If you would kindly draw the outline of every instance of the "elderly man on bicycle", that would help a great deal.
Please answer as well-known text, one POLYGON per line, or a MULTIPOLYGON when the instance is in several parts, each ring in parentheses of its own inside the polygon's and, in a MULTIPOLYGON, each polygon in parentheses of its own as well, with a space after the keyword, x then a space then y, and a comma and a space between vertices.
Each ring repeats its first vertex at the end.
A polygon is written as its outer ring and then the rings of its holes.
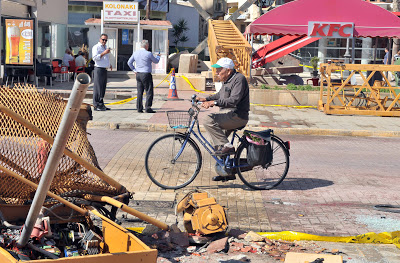
POLYGON ((199 102, 203 102, 202 107, 207 109, 210 107, 216 106, 220 107, 220 111, 216 113, 212 113, 206 116, 203 120, 203 124, 205 128, 210 135, 214 143, 215 155, 221 156, 222 155, 234 154, 235 152, 234 146, 229 142, 228 137, 232 130, 243 127, 247 124, 249 117, 249 111, 250 107, 249 100, 249 87, 245 76, 238 72, 234 68, 234 62, 229 58, 225 57, 218 60, 216 64, 212 65, 211 67, 216 68, 216 73, 220 82, 224 83, 223 84, 219 92, 204 98, 199 98, 199 102))

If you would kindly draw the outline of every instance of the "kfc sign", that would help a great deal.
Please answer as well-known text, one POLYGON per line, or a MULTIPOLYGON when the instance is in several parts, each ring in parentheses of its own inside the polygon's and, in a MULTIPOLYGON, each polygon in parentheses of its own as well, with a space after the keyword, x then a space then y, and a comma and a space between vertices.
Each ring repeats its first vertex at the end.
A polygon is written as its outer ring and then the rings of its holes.
POLYGON ((136 2, 117 2, 113 1, 113 2, 112 2, 107 1, 103 2, 103 20, 105 21, 120 22, 137 22, 138 20, 138 3, 136 2))
POLYGON ((326 37, 333 38, 351 38, 353 37, 354 27, 354 23, 334 22, 308 22, 308 36, 311 37, 317 37, 322 38, 326 37))

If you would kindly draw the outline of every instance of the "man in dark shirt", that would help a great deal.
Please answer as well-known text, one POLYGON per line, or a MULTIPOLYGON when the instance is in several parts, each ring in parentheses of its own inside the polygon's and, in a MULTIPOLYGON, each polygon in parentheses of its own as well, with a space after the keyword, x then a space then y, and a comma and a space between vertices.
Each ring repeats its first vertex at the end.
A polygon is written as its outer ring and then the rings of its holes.
POLYGON ((212 113, 206 116, 203 120, 203 124, 205 128, 210 135, 214 143, 215 155, 222 155, 233 154, 235 151, 234 147, 229 141, 227 137, 230 134, 231 130, 245 126, 248 122, 250 105, 249 100, 249 87, 245 76, 238 72, 234 68, 234 62, 229 58, 225 57, 218 60, 219 61, 211 67, 216 68, 216 75, 223 84, 219 92, 205 98, 200 98, 199 101, 203 102, 202 107, 207 108, 215 106, 221 107, 219 113, 212 113))

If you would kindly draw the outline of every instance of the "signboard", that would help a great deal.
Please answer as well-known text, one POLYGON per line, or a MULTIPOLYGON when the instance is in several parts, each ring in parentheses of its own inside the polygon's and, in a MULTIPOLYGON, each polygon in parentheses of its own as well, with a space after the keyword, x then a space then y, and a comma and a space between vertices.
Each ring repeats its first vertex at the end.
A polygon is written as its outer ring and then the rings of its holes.
POLYGON ((155 74, 166 74, 167 66, 167 56, 165 55, 161 55, 159 63, 155 64, 156 63, 152 63, 152 73, 155 74))
POLYGON ((103 15, 104 21, 111 22, 138 22, 138 3, 136 2, 124 2, 104 1, 103 4, 103 15))
POLYGON ((128 45, 129 43, 129 29, 122 29, 122 44, 124 45, 128 45))
POLYGON ((22 65, 33 65, 34 45, 33 41, 34 33, 34 21, 27 19, 5 19, 5 38, 6 42, 5 55, 5 64, 22 65))
POLYGON ((310 37, 327 38, 325 37, 332 38, 351 38, 353 37, 354 29, 354 23, 348 22, 319 22, 309 21, 308 24, 308 36, 310 37))

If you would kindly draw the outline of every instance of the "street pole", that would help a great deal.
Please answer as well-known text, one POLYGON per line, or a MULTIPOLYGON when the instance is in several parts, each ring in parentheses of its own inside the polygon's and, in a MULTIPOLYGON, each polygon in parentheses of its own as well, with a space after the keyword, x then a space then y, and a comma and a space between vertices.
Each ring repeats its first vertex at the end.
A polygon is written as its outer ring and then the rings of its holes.
POLYGON ((151 0, 147 0, 146 11, 146 20, 149 20, 150 10, 151 0))
POLYGON ((38 217, 54 177, 56 171, 58 167, 68 140, 70 133, 78 115, 82 102, 85 97, 87 89, 90 83, 90 79, 89 75, 85 73, 81 73, 77 77, 65 110, 51 150, 44 170, 27 217, 20 238, 16 244, 20 247, 24 247, 28 242, 35 223, 38 217))

